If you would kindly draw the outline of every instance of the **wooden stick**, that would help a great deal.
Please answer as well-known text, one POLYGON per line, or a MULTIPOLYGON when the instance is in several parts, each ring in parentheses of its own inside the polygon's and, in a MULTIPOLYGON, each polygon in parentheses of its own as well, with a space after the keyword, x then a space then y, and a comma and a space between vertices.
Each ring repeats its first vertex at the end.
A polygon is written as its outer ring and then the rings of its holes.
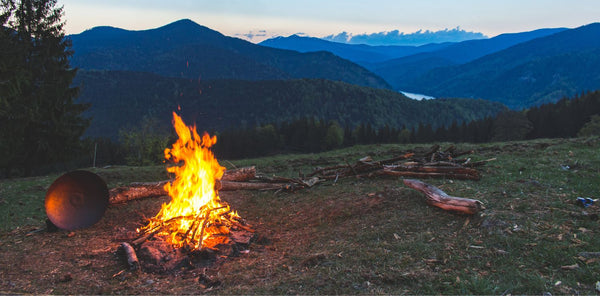
POLYGON ((449 196, 443 191, 436 187, 418 180, 410 179, 404 179, 404 184, 425 194, 427 198, 426 201, 429 205, 435 206, 450 211, 456 211, 467 214, 473 214, 477 213, 485 208, 482 202, 478 200, 458 197, 449 196))
POLYGON ((386 166, 384 169, 385 174, 389 175, 406 176, 410 176, 414 174, 416 176, 421 175, 418 173, 425 173, 429 174, 433 177, 455 177, 460 179, 479 180, 480 176, 478 171, 472 168, 440 166, 412 166, 408 167, 404 166, 386 166))
POLYGON ((471 174, 449 173, 423 172, 405 171, 400 171, 382 170, 382 174, 393 176, 407 177, 418 178, 443 178, 463 180, 479 180, 479 176, 469 175, 471 174))
POLYGON ((130 270, 137 270, 139 267, 139 262, 136 254, 134 249, 133 248, 129 243, 125 242, 121 243, 120 247, 125 256, 128 265, 130 270))

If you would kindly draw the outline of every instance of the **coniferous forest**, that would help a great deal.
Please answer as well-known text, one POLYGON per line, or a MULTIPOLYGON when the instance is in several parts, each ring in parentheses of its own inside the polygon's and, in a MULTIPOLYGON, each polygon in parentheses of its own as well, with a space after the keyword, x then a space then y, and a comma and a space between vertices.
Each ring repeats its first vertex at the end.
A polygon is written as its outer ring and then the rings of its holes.
MULTIPOLYGON (((363 123, 353 127, 333 121, 306 117, 289 121, 215 131, 218 137, 214 150, 219 158, 232 159, 267 156, 282 153, 313 153, 362 144, 451 142, 486 143, 484 142, 521 140, 541 138, 565 138, 600 134, 600 90, 583 94, 573 98, 564 98, 557 103, 547 104, 522 111, 505 110, 497 115, 467 122, 453 122, 449 125, 434 128, 428 123, 422 123, 412 128, 398 128, 387 126, 375 128, 371 125, 363 123)), ((119 163, 125 163, 137 165, 159 163, 163 161, 163 149, 175 137, 166 133, 161 135, 153 132, 153 122, 145 121, 144 128, 137 128, 122 133, 118 141, 105 138, 88 139, 90 145, 98 144, 97 161, 99 165, 119 163)))

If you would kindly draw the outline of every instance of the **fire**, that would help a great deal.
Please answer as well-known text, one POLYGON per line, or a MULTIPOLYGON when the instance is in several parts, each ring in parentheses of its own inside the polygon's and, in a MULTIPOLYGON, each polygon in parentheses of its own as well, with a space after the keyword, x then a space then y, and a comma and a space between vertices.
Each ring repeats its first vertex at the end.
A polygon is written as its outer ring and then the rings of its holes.
POLYGON ((144 227, 140 230, 148 234, 156 234, 162 236, 175 247, 181 247, 186 246, 193 250, 213 247, 227 239, 224 235, 228 234, 231 226, 236 223, 240 218, 236 212, 231 210, 229 206, 220 200, 215 184, 223 176, 225 168, 220 165, 209 148, 216 143, 216 136, 210 136, 205 132, 201 138, 197 132, 195 126, 189 128, 177 114, 173 111, 173 124, 179 138, 171 148, 166 148, 164 152, 167 160, 173 161, 176 165, 168 167, 167 171, 175 175, 175 179, 171 182, 167 183, 164 188, 171 198, 171 202, 163 204, 158 214, 144 227))

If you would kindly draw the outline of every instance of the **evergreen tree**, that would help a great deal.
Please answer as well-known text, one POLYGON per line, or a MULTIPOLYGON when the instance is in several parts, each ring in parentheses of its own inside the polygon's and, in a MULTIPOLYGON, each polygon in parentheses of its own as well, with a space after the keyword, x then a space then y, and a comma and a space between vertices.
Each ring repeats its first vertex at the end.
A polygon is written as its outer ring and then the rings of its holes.
MULTIPOLYGON (((502 141, 521 140, 525 139, 526 135, 533 129, 533 124, 531 123, 523 112, 511 111, 507 111, 499 114, 493 122, 493 134, 492 141, 502 141)), ((485 139, 480 139, 481 143, 487 140, 485 139)))
POLYGON ((0 9, 2 25, 0 59, 0 103, 2 107, 0 113, 0 138, 3 139, 0 148, 0 167, 4 169, 6 175, 10 175, 12 169, 19 168, 24 175, 29 175, 35 167, 55 163, 69 159, 80 146, 80 138, 90 121, 81 118, 81 113, 88 107, 74 102, 79 90, 70 86, 77 70, 70 67, 69 58, 72 54, 70 41, 66 39, 61 20, 63 13, 63 7, 56 7, 57 0, 2 0, 0 9))

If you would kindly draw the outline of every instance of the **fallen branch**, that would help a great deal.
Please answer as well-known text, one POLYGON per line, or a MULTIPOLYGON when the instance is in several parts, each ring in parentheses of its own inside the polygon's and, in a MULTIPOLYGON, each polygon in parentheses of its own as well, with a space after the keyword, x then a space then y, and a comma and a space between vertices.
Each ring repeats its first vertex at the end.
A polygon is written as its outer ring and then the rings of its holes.
POLYGON ((429 205, 435 206, 450 211, 456 211, 467 214, 475 214, 484 209, 485 209, 482 202, 478 200, 458 197, 449 196, 443 191, 436 187, 418 180, 410 179, 403 180, 404 184, 425 194, 427 198, 426 201, 429 205))
POLYGON ((411 166, 398 165, 394 166, 384 166, 384 174, 393 176, 414 177, 444 177, 453 179, 474 180, 479 180, 480 178, 479 172, 475 169, 455 166, 411 166))

